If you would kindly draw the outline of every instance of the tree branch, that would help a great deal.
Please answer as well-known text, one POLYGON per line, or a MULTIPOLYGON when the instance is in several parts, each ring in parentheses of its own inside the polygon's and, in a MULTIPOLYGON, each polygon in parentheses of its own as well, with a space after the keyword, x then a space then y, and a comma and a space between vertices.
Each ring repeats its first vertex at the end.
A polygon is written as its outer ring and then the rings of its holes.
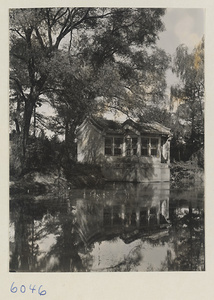
POLYGON ((56 22, 60 19, 66 14, 67 10, 67 9, 59 16, 58 16, 61 11, 64 9, 62 8, 60 8, 55 15, 53 19, 52 26, 55 24, 56 24, 56 22))
POLYGON ((10 28, 10 31, 16 32, 19 36, 25 40, 27 39, 16 29, 14 29, 10 28))
POLYGON ((38 29, 39 28, 34 28, 36 33, 36 35, 40 44, 40 45, 43 51, 44 49, 45 51, 45 48, 42 38, 38 29))
POLYGON ((52 42, 51 29, 52 27, 50 23, 49 9, 47 9, 46 12, 47 16, 48 30, 49 45, 50 49, 52 46, 52 42))
MULTIPOLYGON (((96 19, 103 18, 111 14, 112 13, 101 14, 103 15, 92 16, 88 16, 88 14, 90 10, 90 8, 88 8, 84 15, 81 19, 77 21, 73 24, 70 21, 69 25, 68 23, 70 16, 70 12, 69 10, 68 16, 65 21, 59 34, 56 40, 56 42, 54 46, 55 49, 58 49, 60 43, 63 38, 72 30, 82 23, 83 21, 92 19, 96 19)), ((76 14, 77 11, 73 12, 76 14)))
POLYGON ((22 96, 24 100, 25 101, 26 101, 26 97, 25 96, 21 85, 17 78, 11 77, 9 78, 14 81, 15 81, 16 85, 17 85, 18 89, 22 96))

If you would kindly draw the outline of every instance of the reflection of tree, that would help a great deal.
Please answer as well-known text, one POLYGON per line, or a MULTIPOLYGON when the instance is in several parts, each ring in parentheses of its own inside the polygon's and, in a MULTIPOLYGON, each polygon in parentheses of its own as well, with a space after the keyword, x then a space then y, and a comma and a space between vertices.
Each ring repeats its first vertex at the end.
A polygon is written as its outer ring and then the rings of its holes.
POLYGON ((173 245, 174 251, 174 257, 171 250, 168 250, 167 256, 165 261, 163 262, 161 270, 176 271, 198 271, 205 270, 205 266, 204 255, 205 255, 204 248, 204 216, 203 211, 197 211, 193 212, 192 207, 190 202, 189 207, 189 212, 180 219, 174 215, 173 220, 173 226, 171 230, 171 240, 173 245))
MULTIPOLYGON (((47 261, 54 255, 58 260, 60 264, 60 271, 83 271, 82 261, 78 253, 78 249, 79 245, 82 246, 81 241, 76 233, 75 233, 72 214, 68 212, 68 206, 58 202, 57 209, 54 202, 51 203, 54 207, 50 208, 51 213, 48 211, 47 202, 43 201, 38 203, 37 204, 33 198, 30 199, 18 200, 11 205, 11 211, 15 211, 13 220, 15 224, 15 243, 10 245, 11 248, 10 271, 39 271, 43 269, 47 270, 47 261), (39 242, 50 234, 57 236, 56 243, 44 257, 42 252, 39 248, 39 242)), ((58 268, 55 263, 52 269, 58 268)))
POLYGON ((15 238, 14 245, 11 245, 11 249, 14 248, 11 255, 10 264, 10 270, 29 271, 36 271, 37 267, 37 257, 40 253, 39 252, 39 248, 37 242, 44 236, 44 232, 38 230, 38 226, 36 224, 36 220, 41 219, 44 212, 47 212, 47 206, 39 204, 35 205, 32 198, 27 198, 25 199, 16 199, 11 202, 11 210, 15 210, 14 219, 13 219, 15 226, 15 238))
MULTIPOLYGON (((15 225, 15 239, 13 252, 11 256, 10 265, 10 270, 14 271, 18 270, 27 271, 29 270, 29 266, 30 248, 28 241, 29 231, 28 225, 29 223, 29 218, 27 217, 23 214, 21 208, 20 211, 16 210, 15 225)), ((9 246, 12 248, 12 245, 9 246)))
POLYGON ((59 268, 58 272, 59 271, 67 272, 72 271, 85 271, 81 258, 78 252, 83 245, 80 239, 75 230, 73 222, 73 218, 72 215, 71 215, 65 219, 65 217, 61 215, 59 218, 65 220, 61 220, 62 224, 61 226, 60 235, 57 236, 57 240, 55 245, 53 245, 50 251, 47 256, 49 258, 53 255, 58 258, 58 262, 57 266, 55 265, 51 271, 57 271, 54 269, 59 268))
MULTIPOLYGON (((90 195, 85 199, 79 199, 75 205, 75 211, 69 199, 63 197, 55 199, 45 199, 35 201, 34 197, 19 199, 11 202, 11 221, 15 226, 15 243, 11 242, 11 252, 10 267, 11 271, 61 271, 66 272, 91 271, 94 257, 92 249, 98 241, 109 241, 117 243, 118 239, 123 240, 126 245, 138 239, 145 241, 151 246, 156 247, 164 245, 169 247, 166 258, 162 265, 161 270, 185 271, 190 270, 204 270, 204 218, 202 210, 192 209, 191 203, 183 201, 175 202, 170 208, 170 219, 173 227, 168 226, 164 217, 160 214, 159 223, 152 224, 151 220, 144 225, 141 221, 144 212, 147 219, 153 215, 162 213, 168 216, 168 202, 158 201, 156 206, 148 199, 155 193, 149 186, 145 189, 138 191, 135 186, 131 185, 130 192, 124 192, 121 187, 106 193, 105 198, 90 195), (142 200, 143 207, 133 196, 145 197, 146 201, 142 200)), ((139 247, 135 247, 120 261, 101 271, 130 271, 140 264, 142 259, 139 247)))

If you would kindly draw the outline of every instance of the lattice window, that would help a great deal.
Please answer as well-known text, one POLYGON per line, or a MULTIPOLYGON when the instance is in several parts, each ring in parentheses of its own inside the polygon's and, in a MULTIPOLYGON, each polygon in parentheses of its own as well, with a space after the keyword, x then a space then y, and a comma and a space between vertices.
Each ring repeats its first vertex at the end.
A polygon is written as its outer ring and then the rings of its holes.
POLYGON ((113 138, 105 138, 105 155, 111 155, 109 156, 113 155, 113 138))
POLYGON ((141 138, 141 155, 144 156, 149 156, 149 138, 141 138))
POLYGON ((105 139, 105 155, 114 156, 118 156, 122 155, 123 139, 124 138, 108 137, 106 138, 105 139))
POLYGON ((151 137, 146 138, 142 137, 144 138, 141 138, 141 156, 151 156, 158 157, 159 153, 158 151, 159 143, 159 139, 157 138, 149 138, 151 137))
POLYGON ((114 156, 118 156, 122 155, 122 154, 123 138, 114 138, 114 156))
POLYGON ((151 156, 157 156, 158 154, 158 139, 156 138, 151 138, 151 156))
POLYGON ((137 154, 137 150, 138 138, 131 137, 127 137, 129 138, 126 138, 125 143, 126 141, 126 156, 138 155, 137 154))

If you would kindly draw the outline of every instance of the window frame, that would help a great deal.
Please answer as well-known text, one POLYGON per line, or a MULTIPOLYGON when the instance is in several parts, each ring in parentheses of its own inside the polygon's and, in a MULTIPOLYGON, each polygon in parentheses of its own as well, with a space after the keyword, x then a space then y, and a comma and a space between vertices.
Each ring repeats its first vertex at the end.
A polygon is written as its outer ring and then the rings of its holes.
POLYGON ((159 146, 159 139, 154 137, 151 137, 150 141, 151 143, 150 142, 151 146, 150 148, 151 154, 151 156, 155 157, 159 157, 159 152, 158 154, 159 146), (157 142, 155 146, 152 142, 152 140, 157 140, 157 142), (152 154, 153 149, 154 150, 156 150, 156 155, 154 154, 152 154))
POLYGON ((104 154, 107 156, 112 156, 113 154, 113 138, 111 137, 105 137, 104 142, 104 154), (106 142, 106 140, 111 140, 110 144, 109 146, 106 142), (110 153, 106 153, 106 149, 108 149, 109 150, 110 148, 110 153))
POLYGON ((141 136, 141 141, 140 145, 141 153, 141 157, 150 157, 159 158, 160 156, 160 150, 159 152, 160 146, 160 137, 150 136, 141 136), (148 142, 146 147, 141 147, 145 144, 142 144, 143 139, 144 140, 147 140, 148 142), (147 154, 145 155, 142 154, 143 150, 147 149, 147 154), (154 142, 152 145, 152 140, 157 140, 156 146, 154 146, 154 142), (156 155, 152 154, 152 150, 156 150, 156 155))
POLYGON ((123 154, 123 150, 124 138, 119 136, 108 136, 104 138, 104 155, 107 156, 122 156, 123 154), (106 145, 106 141, 107 139, 111 140, 111 146, 110 144, 107 148, 106 145), (111 153, 110 154, 106 153, 106 149, 111 149, 111 153), (116 143, 115 140, 117 139, 122 141, 122 143, 116 143), (120 153, 115 154, 116 151, 114 150, 119 150, 120 148, 120 153))
POLYGON ((122 156, 123 152, 123 150, 124 138, 122 137, 113 137, 113 156, 122 156), (117 139, 122 141, 122 143, 116 143, 115 140, 117 139), (120 154, 116 153, 118 154, 115 154, 115 150, 117 150, 120 149, 120 154))
POLYGON ((150 146, 149 148, 150 142, 150 141, 148 137, 141 137, 141 142, 140 146, 141 152, 141 156, 146 157, 150 156, 150 151, 149 150, 150 146), (143 147, 144 143, 143 145, 142 140, 148 140, 148 144, 147 142, 146 146, 143 147), (145 150, 145 148, 147 152, 148 153, 143 155, 142 153, 143 151, 141 150, 145 150))
POLYGON ((135 136, 128 136, 124 138, 125 146, 125 156, 129 156, 127 157, 133 156, 138 154, 138 149, 139 137, 135 136), (127 147, 127 142, 129 139, 130 143, 130 145, 129 143, 130 148, 127 147), (134 139, 136 139, 136 142, 133 142, 134 139), (128 151, 130 151, 129 155, 128 152, 128 151))
POLYGON ((104 139, 104 155, 109 157, 110 156, 122 157, 123 156, 127 157, 131 157, 135 155, 139 155, 142 157, 150 157, 159 158, 160 156, 160 147, 161 139, 160 137, 150 136, 129 136, 125 137, 117 136, 110 135, 112 136, 106 136, 104 139), (130 154, 127 154, 127 140, 130 140, 130 154), (141 147, 143 146, 142 142, 143 140, 147 140, 148 141, 146 147, 141 147), (147 154, 142 154, 143 150, 147 149, 147 154), (106 140, 111 140, 111 146, 110 143, 106 144, 106 140), (121 141, 121 143, 115 142, 116 138, 117 139, 121 141), (152 153, 155 149, 156 150, 156 154, 152 154, 152 153), (110 149, 108 154, 107 152, 106 154, 106 149, 110 149), (154 140, 158 141, 157 142, 155 146, 154 140), (119 151, 115 155, 115 150, 119 151), (134 138, 136 141, 133 142, 134 138), (153 139, 153 143, 152 142, 153 139))

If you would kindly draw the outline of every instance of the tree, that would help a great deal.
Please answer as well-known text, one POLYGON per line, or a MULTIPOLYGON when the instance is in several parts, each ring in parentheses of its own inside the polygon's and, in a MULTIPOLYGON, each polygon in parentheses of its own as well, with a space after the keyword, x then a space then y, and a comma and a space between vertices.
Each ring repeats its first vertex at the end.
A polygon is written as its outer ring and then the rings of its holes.
POLYGON ((49 123, 49 128, 56 132, 65 136, 65 143, 67 155, 71 158, 74 157, 75 147, 74 143, 75 137, 75 128, 82 123, 86 116, 95 111, 95 94, 93 90, 94 74, 83 62, 81 57, 72 58, 62 51, 61 56, 61 62, 64 61, 64 69, 58 68, 55 73, 57 74, 57 79, 54 80, 55 86, 48 91, 47 95, 50 100, 50 104, 54 107, 56 113, 54 117, 52 117, 49 123))
POLYGON ((150 106, 145 107, 145 110, 143 114, 141 115, 139 115, 139 119, 143 122, 150 122, 152 121, 157 122, 169 128, 171 128, 172 125, 171 114, 167 109, 156 106, 148 105, 150 106))
POLYGON ((179 128, 177 128, 178 135, 177 138, 182 135, 183 140, 186 140, 189 149, 190 149, 188 157, 189 156, 198 150, 203 147, 204 133, 204 37, 201 41, 189 55, 187 46, 181 45, 176 49, 176 53, 174 59, 174 63, 173 70, 177 75, 180 78, 181 84, 176 86, 172 87, 171 92, 172 97, 180 98, 181 103, 177 111, 175 116, 177 124, 179 123, 179 128))
POLYGON ((98 78, 95 82, 96 87, 95 88, 96 93, 103 101, 100 102, 101 107, 109 109, 118 110, 130 117, 136 117, 139 115, 144 113, 146 105, 159 102, 164 96, 166 85, 165 72, 168 67, 170 59, 168 55, 162 50, 154 47, 153 51, 149 54, 145 49, 142 50, 136 49, 131 52, 128 59, 116 59, 112 64, 106 63, 100 68, 97 74, 98 78))
POLYGON ((165 11, 164 9, 94 8, 39 8, 35 9, 10 9, 10 87, 14 95, 13 100, 16 104, 11 115, 16 125, 16 130, 20 132, 22 137, 23 157, 25 155, 32 117, 36 106, 48 100, 52 103, 58 101, 57 107, 59 115, 63 117, 68 129, 68 119, 72 119, 77 110, 73 110, 74 107, 79 109, 85 116, 93 100, 97 97, 96 104, 103 104, 124 110, 127 114, 132 107, 138 108, 147 94, 152 98, 163 92, 165 86, 164 73, 168 63, 168 56, 161 50, 153 48, 158 37, 158 33, 164 29, 161 19, 165 11), (88 78, 79 76, 81 67, 83 72, 87 69, 88 78), (67 45, 67 52, 62 50, 63 46, 67 45), (146 49, 150 49, 150 55, 146 49), (21 116, 18 120, 17 115, 21 116), (106 101, 97 101, 101 99, 106 101))
MULTIPOLYGON (((22 128, 23 144, 23 152, 24 156, 30 128, 31 119, 35 105, 39 101, 42 94, 44 94, 50 80, 53 76, 55 55, 63 38, 77 28, 82 26, 94 17, 94 10, 73 8, 74 9, 65 8, 55 9, 18 9, 10 11, 11 47, 10 53, 11 81, 11 89, 14 89, 21 98, 24 105, 22 128), (50 75, 52 71, 52 77, 50 75)), ((97 18, 106 16, 104 12, 101 15, 99 11, 97 18)))

